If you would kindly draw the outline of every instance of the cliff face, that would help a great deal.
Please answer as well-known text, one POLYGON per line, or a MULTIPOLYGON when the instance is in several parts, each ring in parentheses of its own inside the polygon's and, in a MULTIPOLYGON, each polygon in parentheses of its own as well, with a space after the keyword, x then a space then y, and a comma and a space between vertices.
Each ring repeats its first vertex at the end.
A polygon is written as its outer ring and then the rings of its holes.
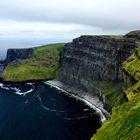
POLYGON ((13 81, 38 80, 43 79, 41 80, 51 79, 55 78, 57 72, 57 79, 63 83, 62 86, 67 87, 63 89, 69 88, 70 93, 77 92, 79 96, 84 98, 96 104, 96 106, 100 108, 104 114, 106 113, 99 105, 99 100, 103 102, 107 110, 111 112, 110 106, 114 108, 110 119, 103 123, 103 126, 98 130, 96 135, 91 139, 96 140, 117 140, 140 139, 140 102, 139 104, 140 96, 140 44, 139 46, 140 33, 139 31, 135 31, 129 33, 122 37, 106 36, 82 36, 73 40, 73 42, 65 45, 64 52, 64 56, 63 53, 63 48, 64 44, 56 44, 44 46, 37 48, 33 50, 27 49, 23 51, 21 49, 13 50, 8 50, 7 57, 6 61, 8 64, 3 73, 4 80, 13 81), (129 101, 124 103, 124 98, 122 93, 124 93, 129 101), (60 69, 61 63, 61 57, 63 54, 62 66, 60 69), (12 61, 18 59, 24 59, 26 60, 12 61), (24 58, 29 57, 30 55, 33 56, 27 59, 24 58), (100 98, 93 98, 97 96, 100 98), (126 86, 124 89, 124 85, 126 86))
POLYGON ((105 36, 81 36, 80 38, 74 39, 72 43, 69 43, 65 45, 63 64, 59 74, 58 79, 64 83, 73 87, 85 90, 86 91, 91 94, 98 95, 103 98, 101 88, 102 84, 96 81, 110 81, 123 80, 123 73, 121 69, 121 64, 133 51, 137 46, 135 42, 135 40, 121 37, 105 36))
POLYGON ((112 106, 112 113, 111 117, 107 121, 103 123, 101 128, 97 132, 91 139, 94 140, 116 140, 120 139, 124 140, 133 139, 140 139, 140 118, 140 102, 139 104, 140 96, 140 59, 139 36, 140 36, 139 32, 132 32, 124 36, 116 38, 107 36, 82 36, 78 38, 73 40, 73 42, 65 45, 63 64, 58 76, 58 79, 65 85, 71 89, 74 87, 75 89, 79 89, 79 95, 81 94, 81 90, 85 91, 92 98, 97 95, 104 104, 104 108, 111 112, 111 109, 108 105, 112 106), (124 101, 125 97, 127 98, 128 102, 124 101), (124 92, 124 98, 122 96, 124 92), (126 86, 124 89, 124 85, 126 86))
POLYGON ((29 57, 29 56, 33 54, 33 50, 35 49, 31 48, 25 49, 26 48, 22 49, 8 49, 6 58, 5 62, 6 64, 18 59, 25 59, 29 57))
POLYGON ((129 85, 129 87, 125 87, 123 92, 126 94, 128 101, 127 103, 121 105, 116 108, 113 108, 113 111, 110 119, 105 122, 104 122, 102 126, 92 138, 91 140, 131 140, 129 139, 138 140, 140 139, 140 56, 140 45, 139 47, 135 49, 134 53, 125 61, 124 61, 122 65, 122 69, 124 70, 132 85, 129 85), (133 79, 133 83, 132 81, 133 79))
POLYGON ((122 65, 123 71, 125 71, 127 73, 128 77, 130 77, 131 80, 129 80, 134 82, 130 85, 126 85, 125 89, 124 91, 126 95, 129 100, 133 99, 135 96, 139 95, 140 91, 140 44, 139 47, 136 49, 135 49, 134 53, 130 56, 129 57, 126 61, 124 61, 122 65))
POLYGON ((124 36, 124 37, 133 39, 137 41, 140 41, 140 30, 136 30, 136 31, 129 32, 129 33, 124 36))
POLYGON ((60 64, 61 56, 63 52, 64 45, 63 43, 59 43, 57 44, 53 44, 41 46, 31 49, 9 49, 7 53, 6 64, 6 66, 2 74, 3 79, 6 81, 10 81, 17 82, 33 80, 39 80, 54 79, 56 72, 60 66, 60 64))
POLYGON ((120 65, 132 52, 136 46, 135 42, 134 41, 130 39, 120 38, 121 39, 101 36, 81 36, 80 38, 74 39, 72 43, 66 44, 65 49, 63 64, 62 72, 61 73, 62 75, 61 80, 67 80, 67 82, 72 82, 70 81, 77 82, 81 82, 82 84, 82 79, 85 79, 86 81, 95 80, 111 80, 122 79, 122 74, 120 71, 120 65))

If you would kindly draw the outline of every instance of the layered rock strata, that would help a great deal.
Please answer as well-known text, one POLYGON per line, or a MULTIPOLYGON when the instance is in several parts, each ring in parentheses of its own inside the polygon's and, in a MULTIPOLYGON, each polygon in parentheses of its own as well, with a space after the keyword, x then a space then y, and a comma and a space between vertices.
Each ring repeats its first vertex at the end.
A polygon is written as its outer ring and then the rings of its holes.
POLYGON ((15 60, 20 59, 25 59, 29 57, 29 56, 33 54, 33 50, 35 49, 31 48, 26 48, 28 49, 25 48, 23 49, 8 49, 7 54, 5 61, 6 65, 7 64, 15 60))
POLYGON ((59 80, 66 85, 70 87, 74 87, 76 89, 82 90, 93 96, 99 96, 102 101, 106 103, 106 99, 104 98, 102 89, 98 83, 97 81, 123 81, 124 77, 124 74, 121 69, 121 65, 124 60, 130 55, 137 46, 134 39, 131 39, 124 37, 102 36, 81 36, 81 37, 74 39, 73 42, 69 43, 65 45, 64 55, 62 67, 59 74, 57 78, 59 80))

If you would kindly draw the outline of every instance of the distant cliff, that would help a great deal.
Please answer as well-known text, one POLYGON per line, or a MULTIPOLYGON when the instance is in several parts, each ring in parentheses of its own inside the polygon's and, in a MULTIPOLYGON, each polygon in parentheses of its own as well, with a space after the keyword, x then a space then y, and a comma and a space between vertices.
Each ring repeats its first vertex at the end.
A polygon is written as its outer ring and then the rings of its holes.
POLYGON ((4 81, 8 81, 17 82, 33 80, 39 80, 54 79, 56 73, 60 66, 60 63, 63 51, 64 45, 63 43, 56 43, 58 44, 54 44, 46 45, 34 48, 26 49, 9 49, 7 53, 7 56, 5 62, 6 66, 2 74, 4 81))
POLYGON ((5 61, 5 63, 9 63, 15 60, 20 59, 25 59, 32 55, 33 54, 33 50, 35 49, 31 48, 26 48, 28 49, 25 48, 23 49, 8 49, 7 54, 5 61))

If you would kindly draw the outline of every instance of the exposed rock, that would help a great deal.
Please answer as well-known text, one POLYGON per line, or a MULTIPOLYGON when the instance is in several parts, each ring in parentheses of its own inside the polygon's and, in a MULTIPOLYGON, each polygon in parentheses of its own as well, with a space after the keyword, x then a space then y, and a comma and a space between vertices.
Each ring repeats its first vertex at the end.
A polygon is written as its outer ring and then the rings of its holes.
POLYGON ((63 53, 64 45, 64 43, 57 43, 55 44, 50 44, 37 47, 36 47, 32 49, 9 49, 7 53, 6 63, 5 68, 2 74, 4 81, 21 82, 25 81, 38 80, 54 79, 57 71, 61 65, 61 57, 63 53))
POLYGON ((140 41, 140 30, 136 30, 136 31, 129 32, 129 33, 124 36, 124 37, 133 39, 137 41, 140 41))
POLYGON ((74 39, 72 43, 69 43, 65 45, 63 64, 59 74, 58 79, 59 80, 65 84, 69 85, 78 89, 81 89, 93 95, 98 95, 101 99, 101 100, 105 102, 105 99, 102 93, 100 86, 96 84, 92 84, 96 81, 110 80, 112 81, 119 80, 123 80, 123 73, 121 69, 121 64, 133 51, 137 46, 134 39, 123 38, 117 38, 106 36, 81 36, 81 37, 74 39))
POLYGON ((3 60, 0 60, 0 66, 3 66, 3 60))
POLYGON ((29 56, 33 54, 33 50, 35 49, 31 48, 26 48, 28 49, 25 48, 23 49, 8 49, 7 54, 5 61, 6 64, 18 59, 25 59, 29 57, 29 56))

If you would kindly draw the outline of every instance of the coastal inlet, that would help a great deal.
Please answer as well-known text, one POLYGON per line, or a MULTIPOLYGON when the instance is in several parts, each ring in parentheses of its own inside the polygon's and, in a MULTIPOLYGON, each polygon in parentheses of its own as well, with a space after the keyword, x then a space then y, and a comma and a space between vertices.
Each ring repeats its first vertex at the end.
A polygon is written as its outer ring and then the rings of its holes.
POLYGON ((69 95, 64 92, 57 89, 48 85, 44 82, 28 83, 16 84, 2 83, 1 81, 0 86, 0 140, 89 140, 91 137, 101 125, 101 119, 97 111, 91 108, 83 102, 69 95))

